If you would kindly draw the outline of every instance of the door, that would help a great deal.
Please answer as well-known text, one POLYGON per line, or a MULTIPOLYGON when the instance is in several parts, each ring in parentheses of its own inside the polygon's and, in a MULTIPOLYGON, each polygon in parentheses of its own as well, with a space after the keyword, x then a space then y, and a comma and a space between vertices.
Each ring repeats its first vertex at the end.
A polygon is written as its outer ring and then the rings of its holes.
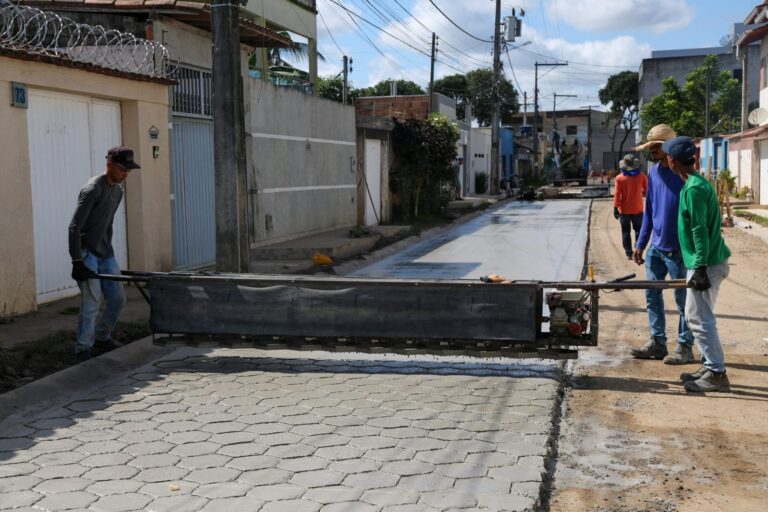
POLYGON ((759 204, 763 205, 768 204, 768 140, 760 140, 760 149, 759 188, 759 204))
MULTIPOLYGON (((68 252, 68 227, 81 188, 91 177, 104 172, 106 151, 121 143, 120 116, 120 105, 116 102, 97 100, 82 96, 68 95, 41 91, 29 91, 28 127, 35 254, 36 299, 39 304, 78 294, 80 290, 71 278, 71 259, 68 252)), ((117 259, 124 268, 127 264, 127 251, 124 200, 115 215, 113 230, 113 244, 117 259)))
POLYGON ((192 269, 215 264, 215 195, 213 141, 213 123, 209 120, 175 117, 172 132, 172 184, 173 240, 173 267, 178 270, 192 269))
POLYGON ((378 225, 379 223, 381 208, 381 141, 378 139, 365 139, 365 181, 364 185, 365 201, 365 225, 378 225))

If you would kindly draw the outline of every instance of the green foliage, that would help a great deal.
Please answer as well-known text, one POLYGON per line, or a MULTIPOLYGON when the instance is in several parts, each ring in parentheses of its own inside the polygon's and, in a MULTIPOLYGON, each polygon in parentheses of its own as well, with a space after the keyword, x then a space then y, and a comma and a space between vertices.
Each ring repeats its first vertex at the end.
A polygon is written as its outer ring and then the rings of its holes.
POLYGON ((639 73, 631 71, 624 71, 609 77, 605 87, 599 90, 599 101, 604 105, 609 105, 609 111, 606 120, 608 125, 612 154, 624 154, 624 146, 630 134, 631 130, 635 128, 639 120, 639 73), (619 131, 622 127, 624 131, 619 140, 619 131))
MULTIPOLYGON (((383 80, 372 86, 356 90, 357 97, 378 96, 390 96, 390 80, 383 80)), ((426 93, 419 85, 411 81, 403 80, 396 80, 397 84, 397 95, 422 95, 426 93)))
MULTIPOLYGON (((318 96, 324 98, 339 102, 342 102, 343 96, 343 79, 340 77, 330 77, 318 77, 317 86, 318 96)), ((356 97, 356 90, 352 88, 351 84, 348 84, 349 88, 348 93, 348 103, 356 97)))
POLYGON ((722 169, 718 174, 717 180, 724 186, 726 191, 730 193, 733 192, 736 187, 736 179, 731 173, 729 169, 722 169))
POLYGON ((705 113, 707 81, 710 85, 710 126, 712 132, 725 132, 738 130, 741 110, 741 89, 738 81, 730 76, 728 71, 719 71, 717 56, 708 55, 701 66, 692 71, 686 77, 685 82, 681 87, 672 76, 662 81, 662 92, 644 105, 640 113, 643 126, 650 127, 663 123, 668 124, 678 133, 687 135, 694 138, 706 136, 706 124, 705 113))
POLYGON ((456 143, 459 137, 458 127, 443 115, 432 113, 427 120, 409 119, 394 119, 395 127, 392 133, 393 150, 396 157, 390 176, 390 190, 399 197, 395 214, 405 220, 417 218, 420 214, 436 214, 451 198, 454 177, 452 165, 456 155, 456 143))
POLYGON ((488 188, 489 182, 489 175, 485 173, 481 173, 479 174, 475 174, 475 189, 476 193, 482 194, 486 192, 488 188))
MULTIPOLYGON (((435 81, 435 91, 456 99, 457 103, 457 117, 463 120, 466 105, 471 103, 473 119, 477 120, 479 126, 490 126, 492 117, 492 93, 493 73, 492 69, 475 69, 463 75, 451 75, 435 81)), ((502 124, 508 124, 512 122, 513 115, 520 111, 517 92, 510 81, 502 77, 499 87, 500 111, 502 124)))
POLYGON ((734 194, 736 198, 745 199, 750 193, 750 189, 748 186, 744 186, 734 194))

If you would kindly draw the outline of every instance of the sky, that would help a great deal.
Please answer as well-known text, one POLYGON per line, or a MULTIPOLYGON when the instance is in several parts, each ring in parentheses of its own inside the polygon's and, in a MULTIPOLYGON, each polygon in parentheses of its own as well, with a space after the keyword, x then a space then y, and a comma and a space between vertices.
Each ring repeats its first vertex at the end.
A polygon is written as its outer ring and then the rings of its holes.
MULTIPOLYGON (((557 93, 557 110, 591 106, 602 110, 597 94, 610 76, 625 70, 638 71, 642 58, 648 58, 653 50, 717 47, 735 23, 742 22, 759 0, 501 0, 502 20, 515 8, 518 16, 523 8, 522 34, 501 53, 503 72, 519 92, 522 103, 523 91, 528 94, 528 112, 533 111, 534 63, 568 62, 566 66, 539 67, 539 107, 550 111, 557 93)), ((435 78, 492 66, 492 42, 495 0, 317 0, 318 49, 326 60, 318 63, 320 76, 334 76, 341 72, 343 54, 353 59, 349 80, 354 87, 365 87, 386 79, 403 79, 412 81, 427 89, 430 75, 430 51, 432 32, 438 36, 438 51, 435 78)))

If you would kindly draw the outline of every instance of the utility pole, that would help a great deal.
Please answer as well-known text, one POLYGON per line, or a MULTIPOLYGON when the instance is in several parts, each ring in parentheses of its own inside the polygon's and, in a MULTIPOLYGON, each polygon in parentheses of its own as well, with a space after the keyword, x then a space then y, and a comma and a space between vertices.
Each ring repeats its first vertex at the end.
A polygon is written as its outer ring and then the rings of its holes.
POLYGON ((563 66, 568 64, 566 63, 542 63, 536 62, 535 67, 534 103, 534 125, 532 130, 534 138, 534 175, 539 176, 540 171, 539 168, 539 137, 538 132, 539 120, 538 97, 539 90, 538 87, 538 66, 563 66))
POLYGON ((705 109, 705 136, 708 137, 710 136, 710 106, 711 84, 711 67, 708 66, 706 71, 707 75, 706 76, 705 109))
POLYGON ((216 241, 216 270, 222 272, 248 273, 249 268, 249 253, 247 205, 247 182, 246 173, 244 104, 240 60, 239 0, 213 0, 211 4, 211 15, 213 54, 212 90, 213 94, 215 197, 216 241))
POLYGON ((432 97, 434 92, 434 72, 437 49, 437 36, 433 31, 432 35, 431 52, 430 74, 429 91, 429 109, 431 113, 433 110, 433 101, 432 97))
POLYGON ((492 134, 490 190, 490 195, 495 195, 499 193, 499 133, 500 129, 499 125, 500 119, 499 91, 500 69, 500 39, 501 17, 501 0, 496 0, 493 43, 494 42, 493 76, 492 93, 492 134))
POLYGON ((523 109, 523 125, 527 125, 528 123, 528 118, 527 107, 534 104, 532 103, 534 102, 528 102, 527 99, 527 92, 523 90, 523 94, 524 100, 522 103, 523 109))
MULTIPOLYGON (((588 108, 588 115, 587 138, 587 154, 588 164, 590 168, 593 162, 592 157, 592 107, 598 107, 598 105, 588 105, 579 108, 588 108)), ((588 167, 587 171, 588 173, 590 169, 588 167)))
POLYGON ((343 71, 342 100, 342 104, 347 104, 348 88, 348 58, 345 54, 343 57, 343 71))

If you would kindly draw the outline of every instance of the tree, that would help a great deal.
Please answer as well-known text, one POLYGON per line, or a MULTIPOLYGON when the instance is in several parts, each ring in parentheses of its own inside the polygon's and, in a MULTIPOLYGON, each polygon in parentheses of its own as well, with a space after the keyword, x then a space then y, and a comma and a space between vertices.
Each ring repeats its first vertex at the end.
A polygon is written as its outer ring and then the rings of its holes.
POLYGON ((710 131, 730 131, 738 129, 741 109, 741 92, 739 82, 731 77, 729 71, 719 71, 717 56, 708 55, 701 66, 695 69, 688 74, 682 87, 671 76, 662 81, 662 92, 653 98, 642 107, 640 114, 643 125, 648 127, 663 123, 667 124, 680 134, 684 134, 694 138, 707 136, 706 127, 710 126, 710 131), (708 124, 705 113, 707 82, 709 82, 710 96, 710 121, 708 124))
MULTIPOLYGON (((357 90, 357 94, 359 97, 372 96, 390 96, 390 84, 391 80, 382 80, 373 86, 357 90)), ((397 85, 397 95, 422 95, 427 93, 415 82, 400 79, 396 81, 397 85)))
MULTIPOLYGON (((340 77, 326 76, 328 77, 318 77, 317 86, 318 96, 324 98, 339 102, 342 102, 343 98, 343 79, 340 77)), ((348 97, 353 99, 355 90, 349 85, 348 97)))
POLYGON ((624 146, 630 134, 631 130, 635 128, 639 120, 639 73, 631 71, 624 71, 609 77, 605 86, 599 92, 600 102, 604 105, 610 105, 606 120, 609 129, 611 144, 611 150, 614 157, 613 168, 617 168, 617 154, 622 155, 624 151, 624 146), (620 128, 625 131, 618 144, 618 153, 616 149, 616 143, 620 128))
MULTIPOLYGON (((472 107, 473 118, 477 120, 479 126, 490 126, 492 118, 492 95, 493 73, 492 69, 476 69, 466 74, 468 84, 467 91, 467 99, 472 107)), ((512 117, 519 112, 519 106, 518 95, 512 84, 506 78, 502 77, 499 86, 500 115, 502 125, 512 123, 512 117)))
POLYGON ((400 211, 406 219, 418 217, 421 213, 437 213, 440 207, 451 198, 453 191, 452 184, 455 176, 451 167, 456 154, 456 143, 459 137, 458 126, 441 114, 433 113, 426 120, 412 119, 395 119, 395 127, 392 133, 393 150, 396 157, 390 176, 390 189, 399 196, 400 211))
POLYGON ((462 121, 465 117, 465 110, 469 100, 470 95, 469 90, 469 82, 466 75, 460 74, 453 74, 434 81, 434 91, 455 99, 456 101, 456 117, 462 121))

